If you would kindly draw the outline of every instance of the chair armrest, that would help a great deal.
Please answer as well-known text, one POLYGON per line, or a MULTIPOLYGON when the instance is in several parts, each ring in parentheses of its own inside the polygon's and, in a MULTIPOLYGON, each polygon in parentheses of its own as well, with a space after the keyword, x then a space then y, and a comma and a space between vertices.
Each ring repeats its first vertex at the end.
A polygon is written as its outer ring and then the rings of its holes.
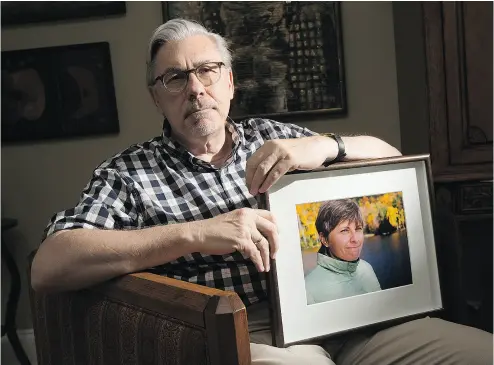
POLYGON ((48 365, 73 363, 78 364, 176 364, 245 365, 250 364, 250 348, 246 309, 236 293, 206 287, 148 273, 136 273, 123 276, 81 291, 44 295, 30 290, 31 302, 39 365, 48 365))
MULTIPOLYGON (((246 309, 243 303, 235 292, 215 289, 149 273, 137 273, 128 275, 118 279, 93 288, 93 290, 115 300, 165 316, 200 328, 205 328, 211 364, 250 364, 250 345, 246 309)), ((184 351, 191 351, 188 347, 184 351)))

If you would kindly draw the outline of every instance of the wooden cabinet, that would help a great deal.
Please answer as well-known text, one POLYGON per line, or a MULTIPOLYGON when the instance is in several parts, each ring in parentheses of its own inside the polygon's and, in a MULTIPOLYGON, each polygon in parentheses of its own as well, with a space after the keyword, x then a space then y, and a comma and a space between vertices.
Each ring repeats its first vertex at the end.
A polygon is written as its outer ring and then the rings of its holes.
POLYGON ((492 332, 493 262, 493 148, 493 2, 393 2, 393 9, 401 136, 401 146, 403 154, 430 153, 432 165, 435 194, 435 232, 444 305, 444 318, 492 332))
POLYGON ((484 179, 492 179, 493 129, 493 89, 492 85, 493 75, 493 2, 431 2, 423 4, 425 45, 428 89, 430 141, 432 167, 435 181, 450 181, 484 179))
POLYGON ((426 95, 428 108, 429 144, 435 185, 437 226, 436 234, 441 256, 442 281, 444 297, 449 319, 492 332, 493 290, 492 272, 493 258, 493 194, 492 190, 493 158, 493 2, 424 2, 422 6, 426 80, 426 95))
POLYGON ((436 242, 441 276, 441 285, 446 319, 492 332, 493 328, 493 227, 492 200, 492 182, 476 181, 462 182, 435 183, 436 217, 435 228, 436 242))

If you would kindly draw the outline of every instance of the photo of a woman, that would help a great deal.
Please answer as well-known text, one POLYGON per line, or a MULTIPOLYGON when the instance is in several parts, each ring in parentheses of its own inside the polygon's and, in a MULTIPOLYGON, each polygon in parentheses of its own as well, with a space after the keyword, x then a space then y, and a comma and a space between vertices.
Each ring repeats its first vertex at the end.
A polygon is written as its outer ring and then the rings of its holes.
POLYGON ((321 246, 317 254, 317 266, 305 276, 307 303, 313 304, 373 292, 381 290, 381 286, 372 266, 360 257, 364 243, 364 222, 360 208, 353 200, 347 199, 325 201, 320 207, 315 224, 321 246))

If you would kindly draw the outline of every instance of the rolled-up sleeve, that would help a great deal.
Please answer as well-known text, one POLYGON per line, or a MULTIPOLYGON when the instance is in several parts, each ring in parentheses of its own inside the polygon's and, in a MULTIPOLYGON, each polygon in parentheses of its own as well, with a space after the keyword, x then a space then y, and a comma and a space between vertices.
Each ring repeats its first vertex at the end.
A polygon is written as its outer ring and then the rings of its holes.
POLYGON ((82 228, 89 229, 133 229, 137 227, 137 215, 136 202, 132 192, 133 188, 133 184, 131 180, 120 175, 118 171, 110 169, 96 169, 91 180, 84 189, 78 204, 74 207, 58 213, 52 217, 43 234, 42 241, 57 231, 82 228))
POLYGON ((307 128, 299 126, 294 124, 288 123, 283 123, 268 119, 260 118, 253 118, 248 121, 255 128, 259 131, 265 140, 278 139, 285 139, 306 137, 315 136, 319 134, 307 128))

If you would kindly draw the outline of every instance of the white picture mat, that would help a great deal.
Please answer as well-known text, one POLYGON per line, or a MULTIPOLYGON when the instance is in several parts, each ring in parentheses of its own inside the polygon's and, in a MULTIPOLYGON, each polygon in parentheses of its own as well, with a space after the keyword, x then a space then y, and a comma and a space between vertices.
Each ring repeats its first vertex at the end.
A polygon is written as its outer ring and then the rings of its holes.
POLYGON ((269 192, 270 211, 274 214, 279 226, 280 246, 276 261, 278 289, 284 343, 288 344, 372 324, 442 308, 441 300, 427 181, 426 164, 422 161, 365 167, 341 170, 325 171, 284 176, 269 192), (298 204, 381 194, 402 191, 406 223, 413 284, 317 304, 307 305, 305 287, 303 265, 295 206, 298 204))

